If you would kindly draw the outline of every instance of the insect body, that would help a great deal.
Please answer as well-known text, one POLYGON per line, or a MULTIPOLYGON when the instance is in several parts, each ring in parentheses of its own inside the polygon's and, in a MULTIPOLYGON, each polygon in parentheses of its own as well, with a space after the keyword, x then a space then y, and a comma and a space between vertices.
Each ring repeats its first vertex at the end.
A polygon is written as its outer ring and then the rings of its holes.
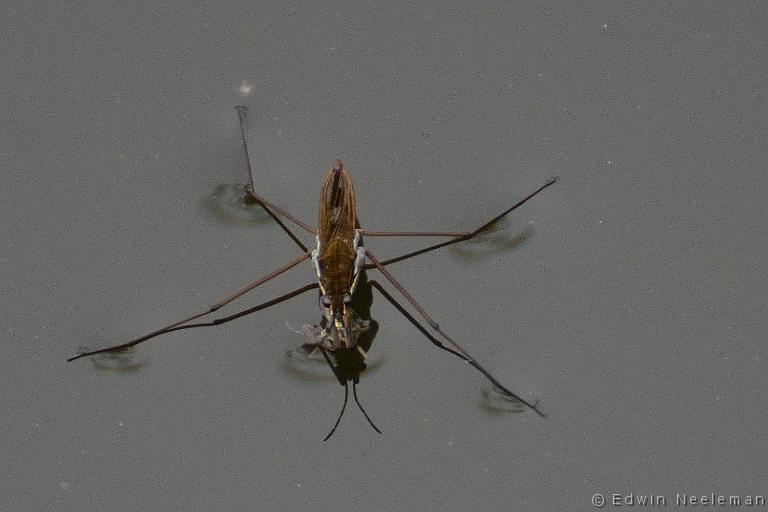
MULTIPOLYGON (((363 369, 369 343, 363 349, 358 342, 359 336, 371 327, 371 320, 359 318, 352 299, 364 284, 368 298, 374 288, 435 346, 462 359, 477 369, 503 394, 544 416, 535 403, 530 403, 504 386, 442 329, 387 269, 389 265, 453 244, 469 240, 486 231, 508 214, 554 183, 557 179, 552 179, 475 230, 458 232, 378 232, 361 229, 357 217, 354 188, 349 173, 340 160, 335 160, 325 175, 321 186, 318 227, 313 228, 257 193, 245 136, 246 107, 238 107, 242 137, 250 177, 249 194, 294 242, 302 253, 279 268, 220 300, 211 307, 133 340, 97 350, 85 351, 71 357, 69 361, 102 353, 116 353, 168 332, 199 327, 219 325, 267 308, 312 290, 318 290, 324 319, 313 334, 311 346, 322 354, 345 389, 344 406, 347 401, 347 381, 352 380, 354 397, 357 402, 356 384, 363 369), (308 259, 312 261, 317 281, 242 311, 209 321, 196 321, 239 298, 264 283, 277 277, 308 259), (381 261, 363 243, 363 236, 378 237, 444 237, 448 240, 396 257, 381 261), (415 311, 415 315, 377 281, 367 279, 365 270, 377 270, 415 311), (289 221, 315 237, 317 247, 311 251, 283 221, 289 221), (329 353, 340 359, 349 360, 349 355, 361 356, 350 372, 339 370, 340 366, 334 366, 329 353)), ((370 301, 366 299, 365 308, 358 304, 357 311, 365 311, 369 319, 370 301)), ((335 431, 341 416, 327 438, 335 431)), ((367 420, 373 424, 363 409, 367 420)))
POLYGON ((357 224, 354 190, 351 177, 338 158, 325 176, 321 187, 317 247, 312 253, 312 257, 321 293, 321 301, 329 328, 328 335, 331 343, 326 347, 332 350, 356 347, 356 337, 352 336, 351 330, 359 324, 350 305, 365 258, 365 252, 361 244, 362 238, 357 224))

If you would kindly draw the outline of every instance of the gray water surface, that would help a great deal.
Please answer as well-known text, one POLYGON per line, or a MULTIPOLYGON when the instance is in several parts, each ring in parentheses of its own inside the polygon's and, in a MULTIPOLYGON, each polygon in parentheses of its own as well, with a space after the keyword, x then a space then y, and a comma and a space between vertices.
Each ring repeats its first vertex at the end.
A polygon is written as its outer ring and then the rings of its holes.
MULTIPOLYGON (((92 2, 8 2, 0 15, 3 79, 0 83, 2 200, 0 408, 5 418, 0 436, 2 511, 408 510, 592 510, 592 495, 662 495, 672 507, 678 494, 766 495, 766 370, 766 105, 768 9, 764 3, 683 2, 670 7, 643 3, 292 3, 247 2, 219 4, 92 2), (215 206, 222 190, 247 181, 235 104, 249 105, 248 142, 260 193, 314 225, 320 179, 335 157, 343 159, 354 178, 361 224, 371 230, 461 230, 475 228, 557 174, 561 180, 510 216, 493 243, 463 245, 392 265, 391 271, 439 323, 511 390, 538 404, 548 417, 508 410, 477 371, 434 347, 379 295, 370 311, 380 326, 357 392, 382 435, 351 404, 334 437, 322 443, 340 409, 344 391, 324 364, 289 358, 306 339, 292 331, 321 318, 313 292, 222 327, 182 331, 147 342, 121 359, 64 361, 82 346, 93 348, 128 340, 206 307, 300 254, 278 226, 215 206)), ((306 263, 234 303, 227 314, 312 282, 312 267, 306 263)), ((382 259, 422 247, 428 240, 368 239, 366 245, 382 259)))

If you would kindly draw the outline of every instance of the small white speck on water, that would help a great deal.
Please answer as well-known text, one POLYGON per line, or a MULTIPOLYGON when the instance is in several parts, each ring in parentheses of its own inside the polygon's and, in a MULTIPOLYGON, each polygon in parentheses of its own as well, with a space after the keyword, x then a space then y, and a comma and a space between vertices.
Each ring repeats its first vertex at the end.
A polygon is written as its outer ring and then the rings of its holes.
POLYGON ((280 128, 277 133, 279 134, 277 135, 282 135, 282 131, 280 128))
POLYGON ((123 426, 123 423, 121 422, 116 423, 119 425, 117 426, 123 426))
POLYGON ((454 442, 453 444, 453 441, 448 441, 448 446, 453 446, 454 442))
POLYGON ((602 27, 603 29, 607 29, 608 28, 608 24, 603 24, 602 27))
POLYGON ((607 160, 606 163, 607 167, 608 166, 612 165, 612 161, 611 160, 607 160))
POLYGON ((302 486, 301 483, 298 483, 295 485, 299 488, 302 486))
POLYGON ((59 485, 62 490, 66 490, 69 489, 70 484, 67 482, 60 482, 59 485))
POLYGON ((243 80, 245 81, 242 81, 238 89, 238 93, 242 96, 244 97, 250 95, 253 89, 253 84, 248 82, 248 81, 243 80))
POLYGON ((40 423, 35 423, 35 427, 39 428, 40 427, 40 423))

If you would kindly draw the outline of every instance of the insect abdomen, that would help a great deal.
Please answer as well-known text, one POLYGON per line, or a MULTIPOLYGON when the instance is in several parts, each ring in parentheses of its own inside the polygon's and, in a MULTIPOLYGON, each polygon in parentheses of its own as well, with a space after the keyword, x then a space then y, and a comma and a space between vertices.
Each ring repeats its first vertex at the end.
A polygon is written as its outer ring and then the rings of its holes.
POLYGON ((342 239, 335 238, 329 241, 323 249, 319 259, 323 270, 323 284, 326 294, 331 295, 341 295, 350 291, 352 276, 355 258, 355 254, 350 247, 348 242, 342 239))

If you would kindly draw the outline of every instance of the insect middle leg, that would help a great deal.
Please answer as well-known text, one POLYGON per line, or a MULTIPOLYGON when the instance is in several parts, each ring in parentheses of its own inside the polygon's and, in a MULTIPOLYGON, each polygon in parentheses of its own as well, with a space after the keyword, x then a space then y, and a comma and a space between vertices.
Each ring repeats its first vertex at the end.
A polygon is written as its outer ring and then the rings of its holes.
MULTIPOLYGON (((396 257, 385 260, 380 263, 384 266, 398 262, 442 248, 450 245, 472 239, 487 230, 497 222, 516 209, 521 206, 542 191, 557 182, 557 178, 553 178, 533 192, 473 231, 456 233, 440 232, 371 232, 363 230, 361 234, 369 236, 391 236, 395 237, 400 236, 404 237, 417 236, 450 236, 455 238, 450 240, 429 246, 425 248, 396 257)), ((366 264, 364 268, 369 269, 375 268, 375 264, 366 264)))

